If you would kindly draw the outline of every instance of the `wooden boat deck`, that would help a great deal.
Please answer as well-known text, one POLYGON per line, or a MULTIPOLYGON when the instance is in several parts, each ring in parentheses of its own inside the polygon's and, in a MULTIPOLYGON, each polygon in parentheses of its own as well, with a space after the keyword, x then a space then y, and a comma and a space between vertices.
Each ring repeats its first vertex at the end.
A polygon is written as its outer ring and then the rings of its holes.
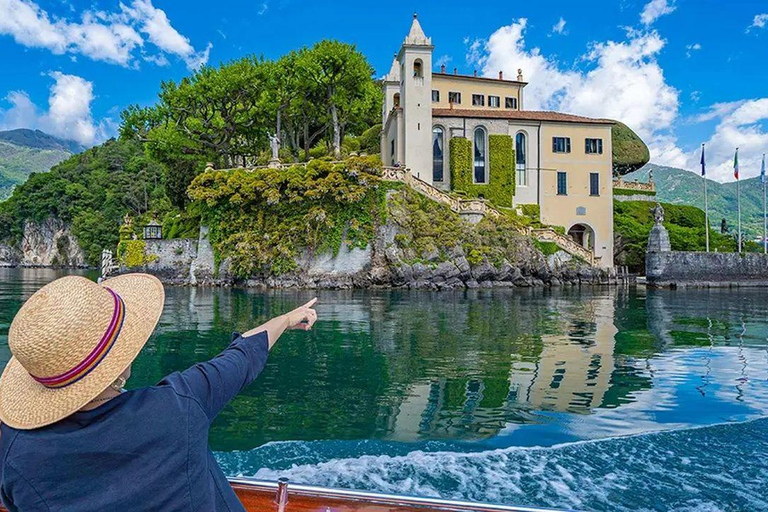
MULTIPOLYGON (((287 486, 287 501, 282 505, 277 504, 278 483, 244 478, 230 479, 231 485, 248 512, 449 512, 558 512, 556 510, 463 502, 458 501, 382 494, 291 484, 287 486)), ((0 505, 0 512, 8 511, 0 505)))
POLYGON ((287 503, 283 506, 277 505, 278 483, 248 479, 236 479, 230 479, 233 488, 248 511, 281 512, 444 512, 557 512, 553 510, 534 508, 464 502, 459 501, 383 494, 291 484, 287 486, 287 503))

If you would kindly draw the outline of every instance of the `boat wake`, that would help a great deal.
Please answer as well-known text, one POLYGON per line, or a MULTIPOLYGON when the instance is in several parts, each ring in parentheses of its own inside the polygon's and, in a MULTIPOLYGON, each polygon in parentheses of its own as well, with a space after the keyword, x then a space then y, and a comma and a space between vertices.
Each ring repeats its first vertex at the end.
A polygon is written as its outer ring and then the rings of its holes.
POLYGON ((548 447, 513 447, 489 451, 472 452, 466 445, 426 443, 413 452, 413 445, 372 441, 292 442, 272 443, 247 452, 216 453, 217 458, 228 474, 272 480, 285 475, 294 482, 333 487, 512 504, 576 509, 634 511, 708 511, 735 510, 768 511, 768 418, 745 422, 571 443, 548 447))

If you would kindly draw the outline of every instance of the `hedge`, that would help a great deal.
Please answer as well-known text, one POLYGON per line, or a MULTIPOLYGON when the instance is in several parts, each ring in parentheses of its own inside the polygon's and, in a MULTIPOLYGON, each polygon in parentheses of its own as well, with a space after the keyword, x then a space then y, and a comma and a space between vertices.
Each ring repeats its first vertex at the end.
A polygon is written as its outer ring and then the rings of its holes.
POLYGON ((636 190, 613 188, 613 195, 631 196, 636 195, 656 196, 658 194, 654 191, 636 190))
POLYGON ((450 161, 451 185, 453 190, 472 198, 483 197, 499 207, 512 206, 515 192, 515 155, 512 137, 508 135, 489 135, 488 139, 489 153, 489 184, 473 184, 472 141, 462 137, 454 137, 450 139, 449 147, 450 161))

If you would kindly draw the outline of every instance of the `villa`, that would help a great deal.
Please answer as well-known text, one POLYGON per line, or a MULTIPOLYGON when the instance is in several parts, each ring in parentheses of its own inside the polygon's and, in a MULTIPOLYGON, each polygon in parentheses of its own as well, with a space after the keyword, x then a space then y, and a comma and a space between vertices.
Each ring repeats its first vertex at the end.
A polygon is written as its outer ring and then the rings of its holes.
POLYGON ((438 73, 432 70, 433 45, 414 14, 412 25, 384 80, 384 99, 381 153, 384 164, 405 166, 416 177, 440 189, 491 200, 496 207, 520 207, 539 212, 541 223, 561 227, 582 246, 592 251, 599 266, 613 267, 613 212, 611 120, 590 118, 557 112, 525 110, 524 91, 526 84, 520 69, 514 80, 506 79, 500 70, 498 77, 469 76, 446 72, 444 64, 438 73))

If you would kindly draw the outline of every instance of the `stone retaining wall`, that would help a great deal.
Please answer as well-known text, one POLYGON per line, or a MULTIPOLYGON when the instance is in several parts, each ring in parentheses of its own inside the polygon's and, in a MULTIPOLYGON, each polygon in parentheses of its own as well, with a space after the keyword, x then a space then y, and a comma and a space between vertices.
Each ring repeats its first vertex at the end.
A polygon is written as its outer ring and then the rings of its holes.
POLYGON ((739 254, 735 253, 714 253, 671 251, 669 252, 647 252, 646 257, 646 274, 648 284, 652 286, 665 287, 687 286, 712 287, 768 286, 768 256, 756 253, 739 254))

